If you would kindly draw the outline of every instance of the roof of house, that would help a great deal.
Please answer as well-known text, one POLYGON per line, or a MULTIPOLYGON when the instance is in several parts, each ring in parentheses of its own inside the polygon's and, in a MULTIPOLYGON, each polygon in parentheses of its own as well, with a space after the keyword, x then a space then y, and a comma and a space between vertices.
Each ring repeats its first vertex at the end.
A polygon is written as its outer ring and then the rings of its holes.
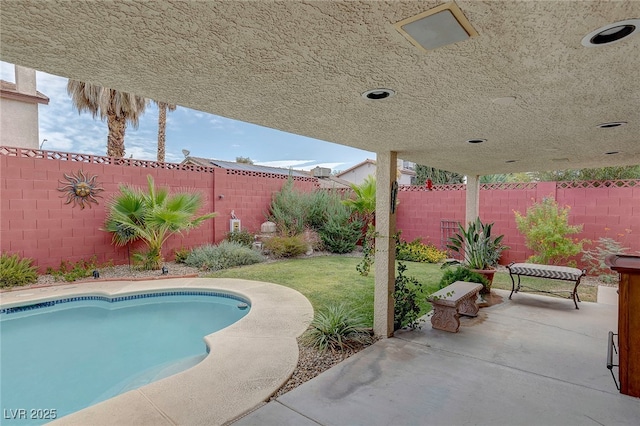
POLYGON ((38 103, 47 105, 50 99, 39 91, 36 91, 36 95, 31 95, 24 93, 18 92, 15 83, 3 80, 0 80, 0 97, 3 98, 16 100, 25 102, 34 103, 38 103))
POLYGON ((334 175, 331 175, 327 177, 318 178, 319 187, 326 189, 346 189, 351 188, 350 182, 340 178, 334 175))
MULTIPOLYGON (((376 165, 376 160, 367 159, 362 162, 355 165, 348 169, 337 174, 338 178, 361 167, 365 165, 370 164, 374 166, 376 165)), ((403 174, 414 176, 416 175, 416 172, 413 170, 402 168, 401 167, 400 172, 403 174)))
POLYGON ((187 156, 182 162, 183 164, 192 163, 203 166, 208 167, 212 166, 230 170, 240 170, 265 173, 288 175, 290 174, 295 177, 312 177, 308 173, 291 169, 263 166, 252 164, 240 163, 206 158, 187 156))
POLYGON ((361 167, 367 164, 371 164, 375 166, 377 161, 369 159, 367 159, 362 162, 355 165, 337 174, 337 177, 340 177, 361 167))

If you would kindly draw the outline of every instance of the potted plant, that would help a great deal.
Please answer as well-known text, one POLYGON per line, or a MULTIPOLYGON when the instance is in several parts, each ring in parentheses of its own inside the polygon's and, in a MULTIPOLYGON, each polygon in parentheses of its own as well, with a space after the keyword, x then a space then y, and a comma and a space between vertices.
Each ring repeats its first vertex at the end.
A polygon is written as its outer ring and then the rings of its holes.
POLYGON ((449 238, 447 247, 457 253, 463 255, 462 260, 455 260, 444 263, 443 267, 455 264, 459 264, 486 277, 489 283, 484 288, 484 293, 489 293, 495 272, 495 268, 500 258, 503 251, 510 248, 502 244, 503 234, 494 238, 491 234, 493 223, 485 224, 481 222, 480 218, 476 218, 475 222, 470 222, 467 229, 459 225, 459 232, 449 238))

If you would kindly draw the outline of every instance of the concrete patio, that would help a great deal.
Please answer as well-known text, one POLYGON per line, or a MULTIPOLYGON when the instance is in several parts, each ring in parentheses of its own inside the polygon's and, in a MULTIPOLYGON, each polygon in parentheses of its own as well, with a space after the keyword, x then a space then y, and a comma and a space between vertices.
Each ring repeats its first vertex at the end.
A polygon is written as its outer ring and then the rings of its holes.
POLYGON ((502 302, 482 310, 476 319, 462 319, 459 333, 453 334, 431 329, 429 321, 418 331, 396 333, 396 337, 380 341, 330 370, 236 421, 235 425, 496 425, 636 425, 640 423, 640 400, 619 394, 606 367, 607 331, 617 329, 617 310, 615 289, 604 288, 599 303, 582 303, 577 311, 570 300, 524 293, 516 294, 510 302, 506 291, 494 290, 502 302))

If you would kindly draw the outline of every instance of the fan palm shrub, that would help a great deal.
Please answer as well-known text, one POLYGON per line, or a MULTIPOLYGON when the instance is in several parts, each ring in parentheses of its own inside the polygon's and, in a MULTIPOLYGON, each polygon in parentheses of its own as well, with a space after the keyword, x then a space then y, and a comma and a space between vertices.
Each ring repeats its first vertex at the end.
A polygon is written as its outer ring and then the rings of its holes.
POLYGON ((368 176, 361 185, 352 184, 350 185, 354 193, 354 198, 344 199, 343 203, 353 209, 361 218, 365 225, 373 222, 375 214, 376 202, 376 179, 372 176, 368 176))
POLYGON ((124 246, 138 240, 142 240, 148 249, 144 252, 134 254, 134 260, 141 263, 142 269, 149 270, 160 269, 163 261, 162 250, 163 245, 171 235, 195 228, 201 225, 204 221, 215 217, 216 213, 209 213, 202 215, 196 215, 202 204, 202 198, 200 194, 186 192, 171 194, 167 188, 156 188, 153 176, 147 175, 148 187, 146 191, 126 185, 120 185, 120 193, 111 200, 108 207, 108 215, 103 229, 112 233, 112 243, 117 246, 124 246))

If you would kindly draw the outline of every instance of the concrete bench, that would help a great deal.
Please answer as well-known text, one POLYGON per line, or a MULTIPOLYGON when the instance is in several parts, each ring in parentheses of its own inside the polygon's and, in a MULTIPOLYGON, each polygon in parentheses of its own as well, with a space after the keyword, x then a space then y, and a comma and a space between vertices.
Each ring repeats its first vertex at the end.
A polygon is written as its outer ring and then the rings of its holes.
POLYGON ((514 292, 518 293, 521 288, 527 288, 535 292, 554 294, 559 295, 565 293, 569 293, 567 298, 572 298, 576 309, 580 309, 577 304, 580 300, 577 291, 578 286, 582 277, 586 275, 586 271, 575 268, 561 266, 524 263, 512 263, 507 266, 509 270, 512 283, 512 290, 509 297, 510 300, 514 292), (527 286, 521 285, 520 276, 526 276, 558 280, 570 281, 575 283, 573 290, 542 290, 527 286), (513 277, 517 275, 517 285, 513 277))
POLYGON ((433 313, 431 317, 432 328, 446 331, 454 333, 458 331, 460 325, 459 316, 461 315, 474 317, 478 315, 479 308, 476 302, 479 292, 483 288, 483 284, 457 281, 450 285, 434 293, 428 297, 428 301, 432 303, 433 307, 433 313))

